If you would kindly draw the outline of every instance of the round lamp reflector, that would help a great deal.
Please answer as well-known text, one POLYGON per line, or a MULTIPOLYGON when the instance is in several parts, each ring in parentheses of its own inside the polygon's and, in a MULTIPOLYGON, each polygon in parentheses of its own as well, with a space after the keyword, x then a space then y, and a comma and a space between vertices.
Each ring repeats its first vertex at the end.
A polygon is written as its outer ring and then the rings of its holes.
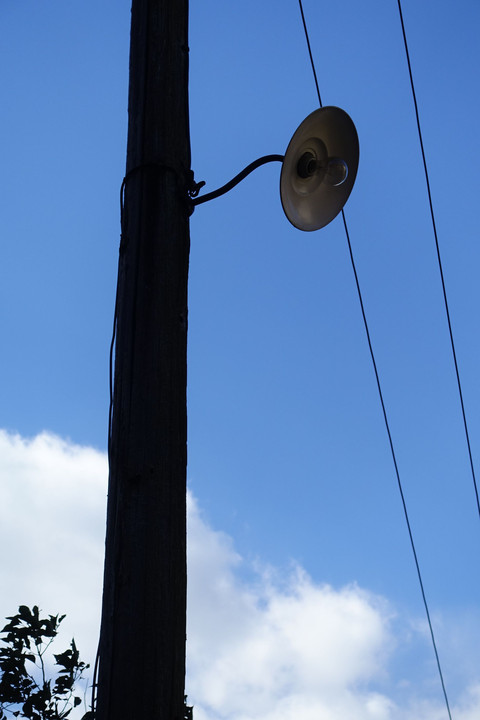
POLYGON ((346 112, 337 107, 329 106, 314 111, 302 122, 294 134, 287 148, 282 166, 280 181, 280 190, 282 206, 289 221, 300 230, 311 231, 324 227, 341 211, 349 196, 355 180, 359 159, 359 146, 357 133, 353 122, 346 112))

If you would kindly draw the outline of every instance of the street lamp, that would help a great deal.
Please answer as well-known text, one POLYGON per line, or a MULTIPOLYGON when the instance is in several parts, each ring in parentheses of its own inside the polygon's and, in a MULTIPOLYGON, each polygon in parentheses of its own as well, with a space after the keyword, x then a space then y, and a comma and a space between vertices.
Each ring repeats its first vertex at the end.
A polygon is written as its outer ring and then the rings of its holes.
POLYGON ((297 228, 304 231, 318 230, 330 223, 343 208, 351 192, 356 176, 359 158, 359 143, 354 123, 346 112, 334 106, 328 106, 316 110, 305 118, 292 137, 284 155, 268 155, 255 160, 230 181, 217 190, 198 196, 198 192, 205 183, 197 183, 189 201, 193 207, 215 198, 229 191, 255 169, 266 163, 276 161, 282 162, 280 181, 280 192, 283 209, 289 221, 297 228))

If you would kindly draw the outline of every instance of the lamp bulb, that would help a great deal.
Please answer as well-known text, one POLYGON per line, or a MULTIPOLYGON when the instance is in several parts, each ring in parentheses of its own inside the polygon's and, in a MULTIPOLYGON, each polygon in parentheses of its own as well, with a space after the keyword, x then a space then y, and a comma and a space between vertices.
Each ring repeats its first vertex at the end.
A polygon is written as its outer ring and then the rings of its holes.
POLYGON ((325 182, 334 187, 340 186, 346 181, 348 174, 348 167, 345 161, 340 158, 333 157, 328 160, 325 177, 325 182))

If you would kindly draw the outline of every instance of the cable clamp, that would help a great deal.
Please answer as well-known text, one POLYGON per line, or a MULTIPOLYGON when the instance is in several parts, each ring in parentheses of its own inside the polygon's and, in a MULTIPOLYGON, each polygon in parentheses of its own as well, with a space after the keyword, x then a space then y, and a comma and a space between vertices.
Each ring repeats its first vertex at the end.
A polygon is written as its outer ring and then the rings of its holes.
POLYGON ((192 199, 197 197, 201 189, 201 188, 205 186, 206 182, 204 181, 195 182, 194 178, 194 174, 193 170, 189 170, 187 174, 187 193, 189 198, 192 199))

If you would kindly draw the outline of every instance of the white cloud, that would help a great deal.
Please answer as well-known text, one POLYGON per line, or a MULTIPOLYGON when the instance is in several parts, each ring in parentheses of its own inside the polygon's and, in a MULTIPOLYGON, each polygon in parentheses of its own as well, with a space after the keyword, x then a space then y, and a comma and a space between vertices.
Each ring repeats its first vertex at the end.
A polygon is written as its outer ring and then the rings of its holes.
POLYGON ((368 690, 368 683, 384 676, 384 664, 394 645, 390 630, 391 612, 386 602, 353 585, 337 591, 326 585, 316 585, 301 568, 297 568, 290 572, 287 582, 276 583, 269 571, 252 586, 238 580, 233 569, 241 561, 224 535, 209 530, 192 499, 190 513, 190 528, 193 556, 190 563, 189 588, 191 598, 188 636, 189 678, 188 687, 196 707, 196 720, 228 717, 243 720, 259 717, 290 720, 299 716, 307 718, 342 718, 351 713, 357 718, 389 718, 393 704, 379 693, 368 690), (208 545, 197 540, 208 535, 208 545))
MULTIPOLYGON (((389 662, 403 641, 403 631, 425 644, 424 635, 411 624, 402 626, 388 602, 354 585, 338 589, 314 582, 301 567, 285 571, 249 568, 251 579, 245 581, 241 560, 229 536, 211 528, 201 515, 197 501, 189 495, 189 555, 188 694, 195 707, 193 720, 330 720, 442 720, 447 716, 443 703, 420 696, 423 684, 390 677, 389 662)), ((0 618, 15 612, 19 604, 38 604, 47 613, 67 613, 66 635, 74 635, 83 657, 93 663, 98 635, 102 583, 107 473, 106 455, 45 433, 29 440, 0 430, 0 542, 3 592, 0 597, 0 618)), ((471 684, 453 710, 454 720, 476 720, 480 715, 480 685, 471 684)))
MULTIPOLYGON (((188 691, 194 706, 194 720, 324 720, 419 720, 448 720, 438 678, 431 664, 421 677, 414 653, 420 648, 422 656, 431 651, 429 635, 424 632, 424 621, 398 618, 387 601, 354 585, 338 589, 316 583, 299 567, 283 573, 269 569, 258 573, 255 581, 241 580, 241 560, 229 537, 210 528, 203 518, 195 500, 190 498, 189 521, 189 560, 188 691), (389 661, 401 647, 403 653, 410 651, 411 666, 408 678, 391 676, 389 661), (428 698, 420 696, 428 689, 428 698)), ((468 688, 452 710, 453 720, 472 720, 480 715, 480 685, 468 688)))
POLYGON ((102 584, 107 464, 105 455, 91 448, 81 447, 45 432, 29 440, 0 430, 0 535, 2 584, 4 589, 0 597, 0 619, 16 612, 18 604, 37 605, 45 612, 52 614, 67 614, 65 632, 78 638, 81 654, 93 663, 97 643, 102 584))

